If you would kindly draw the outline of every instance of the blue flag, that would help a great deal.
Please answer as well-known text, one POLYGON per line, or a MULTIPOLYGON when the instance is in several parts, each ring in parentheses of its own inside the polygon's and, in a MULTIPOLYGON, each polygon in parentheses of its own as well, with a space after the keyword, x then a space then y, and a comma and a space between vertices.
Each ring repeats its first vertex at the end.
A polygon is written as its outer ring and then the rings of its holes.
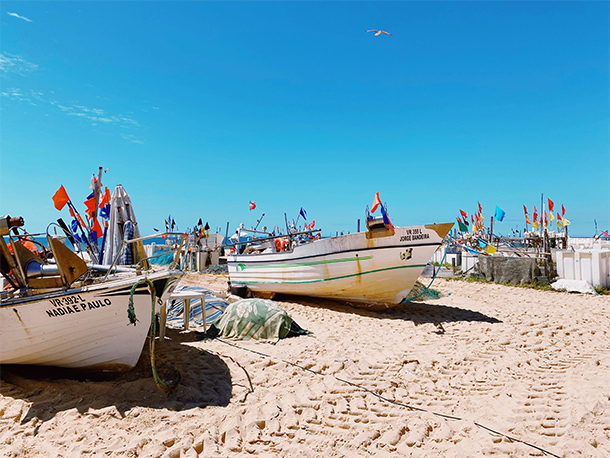
POLYGON ((306 211, 301 207, 300 211, 300 215, 306 220, 307 220, 306 213, 306 211))
POLYGON ((496 206, 494 219, 495 218, 498 221, 502 222, 505 215, 505 212, 497 206, 496 206))
POLYGON ((108 219, 110 215, 110 204, 106 204, 100 211, 100 216, 103 218, 108 219))
POLYGON ((475 250, 465 246, 462 246, 466 251, 472 254, 478 254, 478 251, 475 250))
POLYGON ((383 207, 383 203, 380 207, 381 213, 383 218, 384 224, 389 225, 390 225, 390 221, 384 206, 383 207))

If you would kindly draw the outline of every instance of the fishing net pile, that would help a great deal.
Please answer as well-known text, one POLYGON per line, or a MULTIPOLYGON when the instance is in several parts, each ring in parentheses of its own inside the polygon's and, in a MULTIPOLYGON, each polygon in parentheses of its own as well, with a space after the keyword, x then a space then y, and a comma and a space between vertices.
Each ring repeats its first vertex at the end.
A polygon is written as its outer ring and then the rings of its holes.
POLYGON ((418 281, 416 281, 408 296, 405 300, 409 300, 414 297, 413 301, 421 301, 433 299, 439 299, 443 295, 438 291, 430 288, 422 294, 427 287, 418 281))
POLYGON ((267 341, 276 341, 283 338, 301 335, 309 334, 309 331, 303 329, 288 316, 287 312, 273 301, 259 298, 252 298, 237 301, 227 307, 223 315, 214 322, 207 333, 212 337, 219 336, 225 338, 239 340, 246 340, 253 339, 267 341))

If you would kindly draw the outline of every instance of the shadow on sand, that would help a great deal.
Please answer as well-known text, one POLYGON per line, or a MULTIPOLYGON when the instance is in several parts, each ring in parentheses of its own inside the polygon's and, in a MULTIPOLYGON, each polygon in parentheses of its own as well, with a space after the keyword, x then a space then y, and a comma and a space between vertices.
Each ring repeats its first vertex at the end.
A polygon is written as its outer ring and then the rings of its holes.
POLYGON ((152 375, 148 339, 135 369, 122 374, 97 374, 65 369, 36 366, 4 365, 0 367, 0 394, 14 399, 21 399, 32 404, 20 422, 24 424, 35 418, 45 421, 52 419, 59 412, 76 409, 82 414, 107 408, 115 409, 121 417, 133 407, 143 407, 180 411, 198 407, 229 405, 233 392, 233 386, 230 371, 225 362, 218 356, 185 344, 202 338, 195 333, 168 329, 166 341, 155 341, 155 363, 160 379, 167 382, 181 377, 180 383, 174 391, 166 394, 158 389, 152 375))
MULTIPOLYGON (((369 310, 355 306, 346 301, 314 298, 299 296, 277 295, 274 299, 279 301, 294 302, 312 307, 325 308, 344 313, 350 313, 362 316, 385 318, 410 321, 417 325, 429 323, 435 324, 455 322, 471 322, 502 323, 499 319, 485 315, 479 312, 440 304, 421 301, 414 301, 384 310, 369 310)), ((434 302, 443 301, 441 299, 434 302)))

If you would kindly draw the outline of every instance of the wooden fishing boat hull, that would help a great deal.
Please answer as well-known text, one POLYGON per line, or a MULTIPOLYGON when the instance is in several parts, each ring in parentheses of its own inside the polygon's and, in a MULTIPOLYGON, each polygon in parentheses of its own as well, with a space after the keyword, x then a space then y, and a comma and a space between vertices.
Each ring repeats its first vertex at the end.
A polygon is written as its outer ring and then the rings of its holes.
POLYGON ((407 297, 420 274, 451 228, 453 223, 395 228, 395 234, 378 236, 369 232, 362 232, 317 240, 293 247, 293 251, 242 255, 227 255, 229 275, 232 287, 245 286, 256 295, 262 296, 279 293, 347 300, 362 308, 373 309, 382 309, 398 305, 407 297))
MULTIPOLYGON (((128 316, 129 299, 133 285, 146 276, 119 277, 97 284, 69 289, 64 291, 5 300, 0 307, 0 364, 17 364, 40 365, 99 371, 127 371, 135 366, 141 354, 151 323, 152 303, 148 286, 144 283, 137 287, 132 299, 137 321, 135 325, 130 323, 128 316)), ((176 269, 145 274, 155 285, 157 299, 156 307, 165 300, 177 284, 182 273, 176 269)))

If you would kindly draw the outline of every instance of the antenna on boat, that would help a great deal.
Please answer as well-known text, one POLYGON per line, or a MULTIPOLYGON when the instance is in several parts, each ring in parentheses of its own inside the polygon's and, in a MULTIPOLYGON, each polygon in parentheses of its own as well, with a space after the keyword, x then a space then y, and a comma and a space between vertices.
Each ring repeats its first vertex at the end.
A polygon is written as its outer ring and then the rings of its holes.
POLYGON ((262 213, 261 218, 257 220, 257 224, 256 225, 254 228, 255 231, 258 227, 263 218, 264 218, 265 214, 266 213, 262 213))

